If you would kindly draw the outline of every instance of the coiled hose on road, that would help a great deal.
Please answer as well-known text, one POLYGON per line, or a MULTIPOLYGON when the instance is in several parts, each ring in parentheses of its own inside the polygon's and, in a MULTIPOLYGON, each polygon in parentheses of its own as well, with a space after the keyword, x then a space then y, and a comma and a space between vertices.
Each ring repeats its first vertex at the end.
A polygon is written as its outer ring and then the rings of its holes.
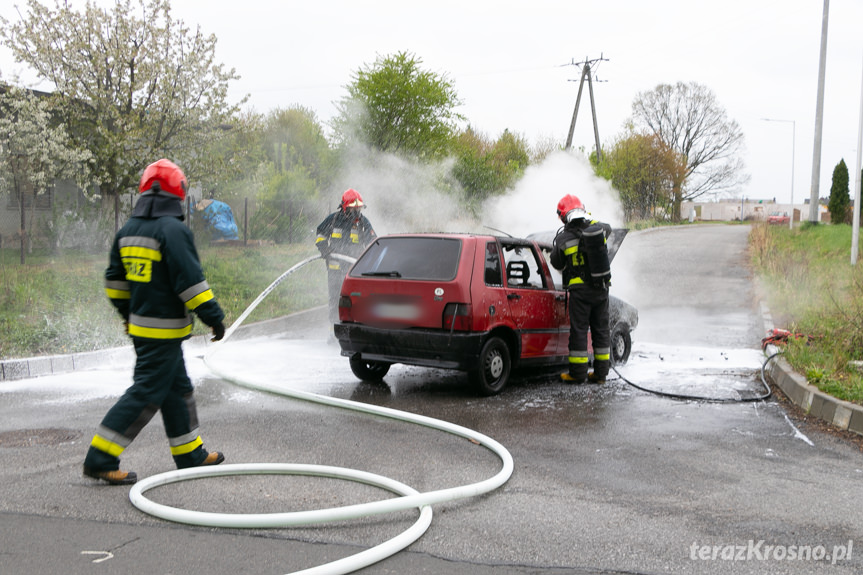
POLYGON ((135 507, 153 516, 180 523, 212 527, 239 528, 279 528, 303 526, 350 519, 416 508, 420 511, 417 521, 404 532, 370 549, 336 561, 294 573, 322 575, 339 575, 355 571, 375 563, 404 549, 423 535, 431 523, 433 504, 476 496, 493 491, 508 481, 514 469, 512 457, 506 448, 491 438, 470 429, 440 420, 387 408, 295 390, 277 383, 255 383, 244 380, 241 376, 224 372, 210 362, 210 356, 229 340, 234 332, 257 306, 284 280, 296 271, 322 256, 314 256, 300 262, 285 272, 263 291, 226 332, 225 337, 205 353, 204 362, 213 373, 238 386, 290 398, 388 418, 393 420, 420 425, 462 437, 485 447, 501 459, 501 468, 497 474, 485 480, 472 484, 422 493, 396 480, 359 470, 319 465, 264 463, 235 464, 170 471, 143 479, 132 487, 129 497, 135 507), (310 511, 261 514, 233 514, 192 511, 156 503, 145 496, 146 492, 159 486, 206 477, 245 475, 272 475, 276 474, 327 477, 368 484, 395 493, 398 497, 367 503, 310 511))

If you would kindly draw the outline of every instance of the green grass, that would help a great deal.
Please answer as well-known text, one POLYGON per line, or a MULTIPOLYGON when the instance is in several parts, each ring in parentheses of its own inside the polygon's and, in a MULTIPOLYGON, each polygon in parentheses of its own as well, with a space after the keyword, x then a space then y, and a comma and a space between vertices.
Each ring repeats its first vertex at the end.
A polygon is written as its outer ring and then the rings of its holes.
MULTIPOLYGON (((60 256, 40 253, 28 254, 28 264, 20 266, 16 250, 0 250, 0 359, 18 358, 96 350, 130 343, 122 328, 122 321, 105 295, 103 285, 104 270, 107 265, 107 254, 94 255, 69 251, 60 256)), ((312 245, 277 245, 248 247, 220 247, 198 246, 205 275, 226 315, 226 325, 233 323, 259 294, 287 269, 317 252, 312 245)), ((245 322, 252 322, 277 317, 326 303, 326 279, 323 263, 314 262, 283 281, 258 307, 245 322)), ((210 330, 196 320, 193 334, 205 334, 210 330)))
POLYGON ((796 371, 806 376, 810 384, 835 397, 863 405, 863 374, 851 367, 848 362, 863 360, 863 261, 854 266, 850 264, 851 228, 846 225, 806 225, 790 231, 786 226, 755 225, 749 240, 753 264, 762 282, 765 296, 777 327, 813 337, 793 340, 787 347, 785 357, 796 371))

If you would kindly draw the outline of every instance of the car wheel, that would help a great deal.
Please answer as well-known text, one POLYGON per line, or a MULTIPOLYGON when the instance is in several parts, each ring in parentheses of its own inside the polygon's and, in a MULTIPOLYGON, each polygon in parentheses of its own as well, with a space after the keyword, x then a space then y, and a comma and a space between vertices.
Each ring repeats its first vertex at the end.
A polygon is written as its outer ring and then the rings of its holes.
POLYGON ((508 381, 511 370, 511 358, 509 348, 501 338, 491 337, 483 346, 479 358, 479 364, 477 368, 469 373, 471 382, 480 394, 487 396, 495 395, 501 391, 508 381))
POLYGON ((616 326, 611 335, 611 361, 612 365, 624 365, 628 360, 631 350, 631 334, 626 326, 616 326))
POLYGON ((355 376, 364 381, 380 382, 388 372, 391 364, 385 362, 365 360, 359 357, 351 357, 349 361, 351 369, 355 376))

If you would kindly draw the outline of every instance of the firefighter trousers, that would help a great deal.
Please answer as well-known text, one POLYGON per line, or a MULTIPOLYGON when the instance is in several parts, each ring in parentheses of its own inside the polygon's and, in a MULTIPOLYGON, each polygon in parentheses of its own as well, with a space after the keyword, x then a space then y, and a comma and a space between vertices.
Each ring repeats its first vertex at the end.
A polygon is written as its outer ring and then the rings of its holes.
POLYGON ((198 420, 193 387, 185 368, 181 339, 164 341, 133 338, 137 358, 133 378, 133 383, 107 413, 98 427, 87 454, 84 466, 95 471, 109 471, 119 469, 119 457, 156 413, 160 411, 174 461, 178 468, 194 467, 202 463, 209 453, 204 449, 198 430, 198 420))
POLYGON ((595 376, 603 379, 608 375, 610 367, 610 337, 608 288, 582 285, 568 290, 570 327, 569 348, 569 373, 574 379, 582 380, 587 377, 589 364, 588 341, 588 332, 592 343, 594 357, 593 364, 595 376))

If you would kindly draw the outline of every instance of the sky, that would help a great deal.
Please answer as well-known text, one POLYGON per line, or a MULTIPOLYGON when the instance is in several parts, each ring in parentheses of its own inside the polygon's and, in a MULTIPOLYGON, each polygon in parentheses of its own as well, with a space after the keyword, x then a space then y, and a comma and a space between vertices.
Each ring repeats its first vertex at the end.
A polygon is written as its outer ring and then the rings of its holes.
MULTIPOLYGON (((694 81, 711 89, 731 120, 737 121, 745 136, 744 160, 750 180, 735 196, 789 202, 792 194, 796 205, 811 196, 818 71, 824 0, 528 0, 320 0, 297 2, 266 0, 174 0, 173 16, 218 38, 216 58, 241 76, 229 93, 236 102, 248 94, 248 106, 259 112, 300 104, 312 110, 325 125, 333 116, 353 73, 383 56, 405 51, 422 60, 423 68, 449 77, 463 103, 458 109, 473 128, 495 139, 506 129, 524 136, 532 146, 550 138, 562 143, 566 140, 576 100, 583 61, 604 59, 593 68, 597 124, 603 148, 621 134, 636 96, 659 85, 694 81)), ((856 165, 863 79, 863 3, 858 0, 830 1, 819 196, 828 197, 834 167, 843 158, 853 175, 856 165)), ((584 87, 572 145, 590 150, 595 146, 589 93, 584 87)), ((8 49, 0 46, 0 72, 5 80, 17 74, 30 83, 36 78, 13 60, 8 49)), ((22 0, 0 0, 0 14, 9 19, 18 19, 14 6, 22 0)), ((71 6, 83 7, 84 1, 70 0, 71 6)))

